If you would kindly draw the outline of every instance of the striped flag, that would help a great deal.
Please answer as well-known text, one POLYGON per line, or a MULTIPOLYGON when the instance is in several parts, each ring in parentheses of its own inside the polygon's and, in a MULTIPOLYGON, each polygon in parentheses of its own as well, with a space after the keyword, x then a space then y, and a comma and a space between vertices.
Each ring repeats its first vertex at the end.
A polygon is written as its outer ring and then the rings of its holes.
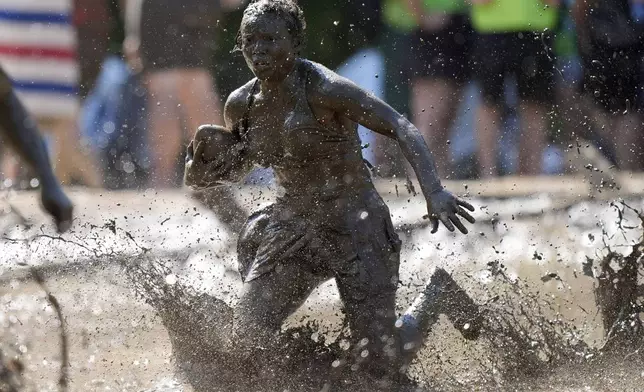
POLYGON ((12 80, 16 93, 31 114, 37 117, 51 117, 55 118, 76 116, 79 105, 78 89, 79 79, 79 69, 76 50, 77 45, 75 28, 73 24, 73 9, 72 0, 0 0, 0 63, 12 80))

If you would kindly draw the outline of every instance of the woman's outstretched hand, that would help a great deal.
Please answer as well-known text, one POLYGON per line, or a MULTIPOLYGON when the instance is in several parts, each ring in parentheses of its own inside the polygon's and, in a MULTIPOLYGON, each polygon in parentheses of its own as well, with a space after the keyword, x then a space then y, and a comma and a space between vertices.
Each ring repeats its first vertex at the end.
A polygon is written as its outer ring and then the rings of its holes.
POLYGON ((447 229, 452 232, 457 228, 464 234, 468 233, 467 229, 460 220, 459 216, 473 224, 476 220, 465 210, 473 211, 475 210, 472 205, 460 199, 444 189, 440 189, 431 193, 427 198, 429 217, 432 228, 431 233, 436 233, 439 226, 439 221, 442 222, 447 229))
POLYGON ((41 190, 41 201, 44 208, 54 219, 59 232, 62 233, 68 230, 72 224, 73 214, 73 206, 71 201, 63 191, 60 185, 55 181, 49 181, 48 183, 44 184, 41 190))

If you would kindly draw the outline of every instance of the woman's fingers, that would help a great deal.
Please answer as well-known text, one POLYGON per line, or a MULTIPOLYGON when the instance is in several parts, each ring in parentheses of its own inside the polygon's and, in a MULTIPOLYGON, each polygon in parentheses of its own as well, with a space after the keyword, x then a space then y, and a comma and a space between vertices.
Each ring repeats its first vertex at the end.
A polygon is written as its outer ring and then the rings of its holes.
POLYGON ((433 234, 437 232, 439 227, 439 221, 437 217, 435 216, 431 216, 430 219, 431 224, 432 228, 431 233, 433 234))
POLYGON ((461 233, 465 234, 469 233, 467 229, 460 220, 457 215, 454 214, 449 216, 450 221, 456 226, 461 233))
POLYGON ((444 212, 442 213, 440 213, 439 218, 440 220, 450 232, 454 232, 455 229, 454 226, 450 220, 449 215, 448 213, 444 212))
POLYGON ((197 157, 201 158, 205 149, 206 145, 207 144, 202 141, 199 141, 197 145, 194 152, 194 156, 197 157))
POLYGON ((464 218, 469 222, 473 224, 475 223, 475 218, 474 218, 466 211, 461 207, 459 205, 456 210, 456 213, 464 218))
POLYGON ((191 141, 188 146, 187 149, 186 157, 186 161, 192 160, 194 156, 194 141, 191 141))
POLYGON ((475 209, 472 205, 465 201, 460 199, 456 199, 458 205, 462 206, 473 212, 475 209))

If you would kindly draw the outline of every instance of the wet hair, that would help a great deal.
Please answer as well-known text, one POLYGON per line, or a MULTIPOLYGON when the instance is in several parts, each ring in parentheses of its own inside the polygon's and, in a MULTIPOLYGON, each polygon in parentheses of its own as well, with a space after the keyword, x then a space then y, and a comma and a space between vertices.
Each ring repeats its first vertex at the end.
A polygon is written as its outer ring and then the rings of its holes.
MULTIPOLYGON (((306 24, 303 13, 295 0, 252 0, 244 11, 243 16, 259 16, 269 13, 273 13, 284 20, 293 40, 297 55, 304 48, 304 33, 306 28, 306 24)), ((241 51, 242 47, 241 26, 240 26, 233 51, 241 51)))

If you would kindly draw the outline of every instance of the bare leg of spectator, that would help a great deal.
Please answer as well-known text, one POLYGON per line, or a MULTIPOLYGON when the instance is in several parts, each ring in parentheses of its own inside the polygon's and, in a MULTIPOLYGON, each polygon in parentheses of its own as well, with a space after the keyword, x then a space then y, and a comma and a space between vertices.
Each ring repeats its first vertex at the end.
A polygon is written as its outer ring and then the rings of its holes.
POLYGON ((639 114, 630 112, 626 114, 619 113, 615 115, 613 131, 615 132, 615 139, 619 166, 622 170, 633 171, 642 170, 639 162, 642 151, 642 147, 639 142, 640 136, 643 130, 642 119, 639 114))
POLYGON ((74 181, 78 181, 84 185, 91 187, 101 187, 102 181, 97 165, 92 156, 84 151, 79 141, 79 133, 74 119, 59 119, 54 121, 50 121, 48 125, 41 128, 53 137, 53 142, 54 150, 52 156, 54 160, 55 169, 55 173, 61 183, 67 185, 71 184, 74 181))
POLYGON ((177 158, 180 151, 183 138, 180 121, 180 114, 177 106, 179 101, 177 95, 178 75, 176 71, 154 71, 149 74, 147 80, 147 86, 149 94, 148 105, 148 130, 151 153, 152 170, 150 179, 152 187, 159 188, 164 188, 176 186, 176 172, 177 158))
POLYGON ((478 152, 479 176, 483 178, 493 177, 497 175, 497 158, 499 131, 499 124, 501 117, 501 108, 492 104, 482 102, 477 110, 477 122, 476 129, 478 140, 478 152))
POLYGON ((0 180, 4 180, 8 179, 13 182, 18 176, 18 164, 17 159, 12 151, 8 149, 4 148, 0 153, 0 180))
POLYGON ((445 178, 452 174, 450 150, 448 143, 452 124, 456 114, 456 109, 462 90, 452 82, 442 79, 419 78, 414 80, 412 88, 412 110, 414 117, 414 123, 417 127, 434 153, 435 162, 441 177, 445 178))
POLYGON ((219 96, 216 91, 213 79, 208 70, 195 68, 196 69, 185 69, 178 71, 181 80, 178 86, 179 94, 179 99, 181 103, 181 111, 185 114, 188 127, 186 129, 188 133, 187 138, 191 139, 199 126, 205 124, 223 124, 222 106, 219 96))
POLYGON ((521 126, 521 134, 519 144, 519 175, 538 175, 542 173, 542 165, 543 153, 546 146, 547 130, 549 119, 545 105, 530 102, 522 102, 520 106, 521 126))

